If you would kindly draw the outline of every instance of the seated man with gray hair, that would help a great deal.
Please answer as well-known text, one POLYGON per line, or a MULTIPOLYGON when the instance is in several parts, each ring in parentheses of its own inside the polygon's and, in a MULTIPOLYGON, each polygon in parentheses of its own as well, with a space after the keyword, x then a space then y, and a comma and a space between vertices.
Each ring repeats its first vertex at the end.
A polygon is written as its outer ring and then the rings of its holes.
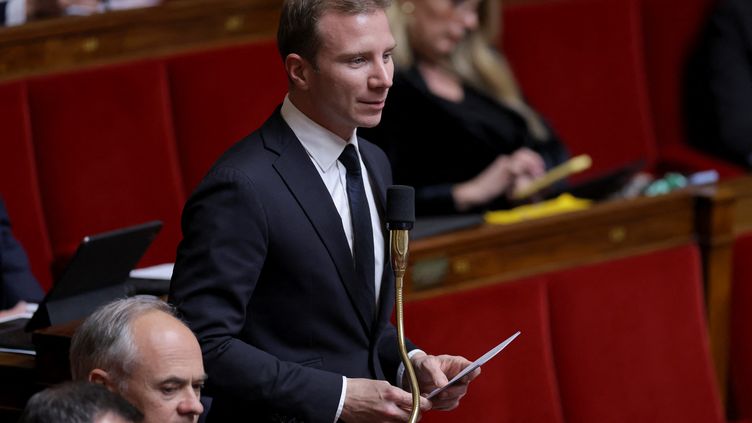
POLYGON ((73 336, 70 351, 71 374, 74 380, 85 380, 103 385, 124 397, 144 413, 146 423, 196 422, 204 409, 199 400, 202 387, 206 379, 200 347, 194 335, 183 322, 178 319, 173 308, 157 298, 137 296, 112 302, 101 307, 86 319, 73 336))

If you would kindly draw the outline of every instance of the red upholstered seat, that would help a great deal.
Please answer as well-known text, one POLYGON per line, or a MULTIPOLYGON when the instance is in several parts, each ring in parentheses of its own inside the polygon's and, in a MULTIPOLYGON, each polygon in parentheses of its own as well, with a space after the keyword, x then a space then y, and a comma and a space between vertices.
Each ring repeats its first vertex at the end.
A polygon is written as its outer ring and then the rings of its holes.
POLYGON ((84 235, 156 219, 162 220, 165 225, 141 264, 173 261, 179 236, 179 218, 184 199, 174 143, 164 65, 160 62, 148 61, 93 69, 32 79, 28 82, 32 127, 36 149, 39 179, 53 251, 56 257, 69 255, 84 235))
POLYGON ((729 373, 731 390, 730 395, 732 403, 738 417, 752 419, 752 266, 750 266, 750 257, 752 257, 752 234, 748 233, 735 240, 733 248, 733 278, 731 320, 730 367, 729 373))
POLYGON ((281 103, 287 90, 287 80, 273 39, 260 42, 216 50, 196 52, 172 58, 168 62, 174 119, 181 164, 187 193, 192 191, 216 159, 230 146, 259 127, 272 113, 277 105, 281 103))
POLYGON ((681 86, 687 60, 707 16, 715 0, 641 0, 644 41, 645 64, 655 135, 664 167, 688 172, 713 168, 717 170, 722 178, 744 174, 743 169, 715 158, 699 151, 688 145, 681 109, 682 94, 681 86))
POLYGON ((653 253, 595 265, 586 266, 550 275, 549 295, 552 342, 565 422, 586 422, 613 423, 655 422, 685 422, 708 423, 723 421, 722 410, 711 365, 707 332, 701 295, 701 271, 699 255, 696 246, 688 245, 653 253))
POLYGON ((45 289, 49 288, 51 281, 51 270, 52 252, 43 213, 42 202, 39 192, 34 148, 31 138, 26 86, 24 82, 0 83, 0 128, 2 128, 2 150, 0 154, 0 195, 4 198, 10 217, 14 234, 27 252, 32 271, 45 289))
POLYGON ((440 354, 458 354, 473 360, 519 329, 523 332, 507 349, 482 368, 482 375, 471 384, 471 389, 458 408, 450 412, 433 411, 424 415, 423 422, 528 422, 532 423, 563 422, 551 355, 545 285, 542 279, 531 279, 512 283, 507 283, 410 302, 405 307, 407 336, 429 353, 440 354))
POLYGON ((503 48, 530 103, 548 119, 573 154, 589 153, 594 161, 590 171, 582 174, 580 178, 602 172, 637 159, 644 159, 649 167, 658 161, 646 93, 638 6, 634 0, 545 0, 522 4, 514 4, 503 8, 503 48))

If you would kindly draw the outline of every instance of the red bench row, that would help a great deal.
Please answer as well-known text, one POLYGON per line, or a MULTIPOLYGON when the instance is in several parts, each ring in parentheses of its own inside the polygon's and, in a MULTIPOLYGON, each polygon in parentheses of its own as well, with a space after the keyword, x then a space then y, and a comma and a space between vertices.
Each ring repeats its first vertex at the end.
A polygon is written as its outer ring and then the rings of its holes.
POLYGON ((474 359, 517 330, 522 332, 518 339, 482 368, 482 373, 470 386, 470 391, 458 409, 449 413, 429 412, 422 421, 439 422, 621 423, 652 422, 717 423, 725 421, 711 364, 701 289, 701 267, 697 248, 691 244, 648 254, 544 275, 512 283, 499 284, 408 303, 405 312, 406 334, 428 352, 458 354, 474 359))
POLYGON ((165 227, 143 261, 144 265, 173 261, 177 243, 180 239, 179 216, 186 197, 221 152, 261 123, 282 99, 286 90, 286 81, 273 43, 266 42, 220 50, 97 68, 0 84, 0 125, 3 129, 3 151, 0 155, 0 192, 5 197, 17 236, 28 251, 34 272, 47 288, 51 280, 50 263, 55 259, 69 255, 84 235, 154 219, 165 221, 165 227))

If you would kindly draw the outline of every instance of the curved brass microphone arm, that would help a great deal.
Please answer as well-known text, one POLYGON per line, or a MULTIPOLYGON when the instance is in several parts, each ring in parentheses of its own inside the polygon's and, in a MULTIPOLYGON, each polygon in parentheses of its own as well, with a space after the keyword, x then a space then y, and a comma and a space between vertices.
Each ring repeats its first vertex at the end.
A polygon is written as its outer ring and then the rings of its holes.
POLYGON ((403 281, 407 265, 409 234, 407 230, 391 230, 390 242, 392 265, 395 276, 396 289, 395 290, 395 301, 397 330, 400 355, 406 371, 409 377, 409 381, 412 395, 412 408, 409 422, 413 423, 417 422, 419 410, 420 393, 416 375, 407 353, 405 343, 404 329, 403 300, 403 281))

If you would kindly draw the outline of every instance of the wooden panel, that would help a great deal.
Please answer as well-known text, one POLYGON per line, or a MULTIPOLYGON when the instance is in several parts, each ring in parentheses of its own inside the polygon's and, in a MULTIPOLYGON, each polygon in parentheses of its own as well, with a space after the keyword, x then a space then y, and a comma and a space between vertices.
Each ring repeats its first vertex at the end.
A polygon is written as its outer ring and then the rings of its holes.
POLYGON ((35 358, 32 356, 0 352, 0 421, 16 421, 30 396, 37 392, 45 387, 37 382, 35 367, 35 358))
POLYGON ((697 212, 697 225, 698 239, 702 254, 705 288, 705 295, 712 356, 718 380, 721 398, 725 400, 727 395, 730 336, 730 321, 731 303, 733 228, 736 199, 732 191, 725 188, 711 188, 707 195, 699 197, 697 212))
POLYGON ((181 0, 166 3, 158 7, 120 11, 85 17, 69 17, 33 22, 17 27, 0 28, 0 80, 92 65, 172 53, 185 50, 237 43, 260 38, 274 38, 278 23, 281 0, 181 0))
POLYGON ((746 176, 723 182, 720 187, 731 190, 736 198, 736 202, 734 214, 734 231, 736 235, 747 232, 752 231, 752 176, 746 176))
POLYGON ((80 324, 80 319, 76 321, 35 331, 31 337, 37 352, 37 356, 0 352, 0 422, 11 421, 16 421, 29 398, 35 393, 47 387, 70 379, 69 362, 68 352, 72 335, 80 324))
POLYGON ((411 297, 430 295, 455 289, 512 279, 553 270, 630 255, 689 242, 695 240, 695 200, 691 192, 685 191, 665 196, 599 204, 587 210, 506 226, 485 225, 477 228, 413 242, 411 246, 410 266, 405 288, 411 297))

